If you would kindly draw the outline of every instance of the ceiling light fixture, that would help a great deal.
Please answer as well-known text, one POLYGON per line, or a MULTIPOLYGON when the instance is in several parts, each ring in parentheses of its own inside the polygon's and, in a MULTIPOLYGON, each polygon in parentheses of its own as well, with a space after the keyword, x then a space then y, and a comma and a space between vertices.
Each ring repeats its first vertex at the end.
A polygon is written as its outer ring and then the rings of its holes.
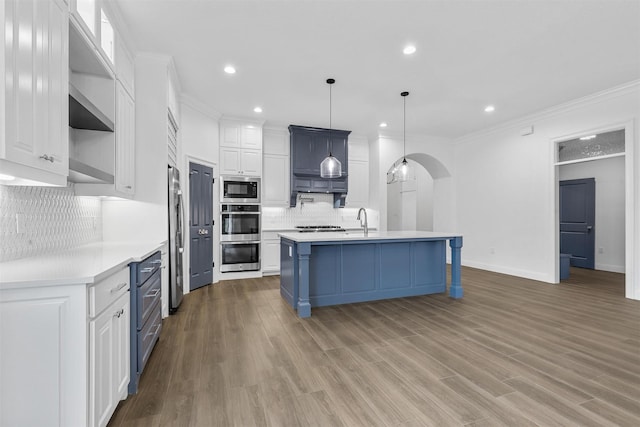
POLYGON ((331 138, 332 116, 331 90, 332 86, 335 82, 335 80, 330 78, 325 81, 329 86, 329 139, 328 143, 329 151, 329 155, 321 162, 320 167, 320 176, 323 178, 337 178, 341 177, 342 173, 342 166, 340 161, 336 157, 332 156, 331 149, 332 143, 331 138))
POLYGON ((495 111, 495 107, 493 105, 489 105, 484 108, 484 110, 485 112, 490 113, 495 111))
POLYGON ((403 53, 406 55, 410 55, 415 53, 416 51, 416 47, 413 45, 408 45, 403 49, 403 53))
POLYGON ((396 182, 402 182, 407 181, 409 174, 409 165, 406 159, 406 97, 410 93, 406 91, 401 93, 401 95, 403 98, 403 159, 398 166, 395 161, 392 167, 387 173, 387 184, 392 184, 396 182))
POLYGON ((380 123, 379 127, 384 128, 386 128, 388 126, 386 122, 381 122, 383 123, 380 123))
POLYGON ((258 106, 256 107, 252 110, 256 113, 262 113, 262 111, 263 111, 261 107, 258 106))
POLYGON ((583 141, 592 139, 596 138, 596 135, 590 135, 588 136, 578 138, 583 141))
POLYGON ((236 68, 230 65, 226 65, 224 69, 225 73, 230 74, 235 74, 236 72, 236 68))
POLYGON ((409 167, 408 163, 406 159, 406 98, 410 93, 406 91, 401 93, 401 95, 403 98, 403 158, 402 162, 400 166, 398 180, 402 182, 402 181, 406 181, 408 177, 409 167))

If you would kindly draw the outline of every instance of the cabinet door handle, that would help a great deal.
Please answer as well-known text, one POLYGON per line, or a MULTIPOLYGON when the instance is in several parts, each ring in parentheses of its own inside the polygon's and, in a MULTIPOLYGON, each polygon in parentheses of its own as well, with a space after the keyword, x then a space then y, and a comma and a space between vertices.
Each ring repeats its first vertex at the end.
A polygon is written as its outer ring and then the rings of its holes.
POLYGON ((147 297, 153 298, 157 296, 160 292, 160 289, 155 289, 153 294, 149 293, 148 295, 147 293, 147 297))
POLYGON ((48 161, 52 163, 54 162, 54 156, 50 156, 46 154, 44 154, 38 158, 48 161))
POLYGON ((154 270, 154 267, 146 267, 148 268, 144 268, 139 272, 144 273, 148 273, 154 270))
POLYGON ((122 289, 127 286, 127 283, 125 281, 117 286, 111 289, 111 293, 117 292, 118 291, 122 289))
POLYGON ((155 260, 151 261, 151 264, 155 264, 155 265, 163 263, 162 262, 162 260, 155 260))
POLYGON ((132 189, 132 186, 131 185, 127 185, 126 187, 125 185, 125 188, 130 189, 132 189))
POLYGON ((114 317, 116 317, 120 318, 124 313, 124 308, 120 310, 119 310, 114 313, 114 317))

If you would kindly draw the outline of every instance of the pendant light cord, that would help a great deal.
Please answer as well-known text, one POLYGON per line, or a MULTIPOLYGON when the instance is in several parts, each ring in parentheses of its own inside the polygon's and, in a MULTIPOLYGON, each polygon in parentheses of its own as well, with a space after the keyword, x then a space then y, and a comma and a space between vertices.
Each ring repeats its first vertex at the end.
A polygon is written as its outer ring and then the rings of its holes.
POLYGON ((406 161, 406 96, 403 96, 403 160, 406 161))

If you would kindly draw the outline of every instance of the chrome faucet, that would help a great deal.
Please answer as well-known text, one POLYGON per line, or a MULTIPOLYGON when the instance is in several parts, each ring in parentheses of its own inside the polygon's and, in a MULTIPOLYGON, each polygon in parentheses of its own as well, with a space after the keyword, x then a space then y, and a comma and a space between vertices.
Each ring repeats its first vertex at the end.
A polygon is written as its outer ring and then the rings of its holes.
POLYGON ((362 207, 362 208, 359 209, 356 219, 360 221, 361 228, 362 227, 364 227, 364 235, 367 236, 368 234, 368 225, 367 214, 366 209, 362 207), (361 215, 362 212, 364 212, 364 225, 362 224, 361 215))

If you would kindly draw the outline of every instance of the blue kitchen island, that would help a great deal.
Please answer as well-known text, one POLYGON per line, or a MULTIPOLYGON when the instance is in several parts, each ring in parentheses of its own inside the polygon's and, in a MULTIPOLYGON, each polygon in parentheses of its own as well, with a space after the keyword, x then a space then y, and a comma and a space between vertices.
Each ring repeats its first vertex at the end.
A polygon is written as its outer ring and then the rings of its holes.
POLYGON ((458 234, 415 231, 392 231, 388 232, 369 232, 366 236, 361 232, 331 233, 303 233, 297 232, 281 233, 280 258, 280 294, 298 313, 300 317, 311 317, 311 307, 315 307, 439 293, 446 292, 446 253, 447 243, 451 250, 451 279, 449 295, 455 299, 464 296, 461 284, 461 259, 462 236, 458 234))

